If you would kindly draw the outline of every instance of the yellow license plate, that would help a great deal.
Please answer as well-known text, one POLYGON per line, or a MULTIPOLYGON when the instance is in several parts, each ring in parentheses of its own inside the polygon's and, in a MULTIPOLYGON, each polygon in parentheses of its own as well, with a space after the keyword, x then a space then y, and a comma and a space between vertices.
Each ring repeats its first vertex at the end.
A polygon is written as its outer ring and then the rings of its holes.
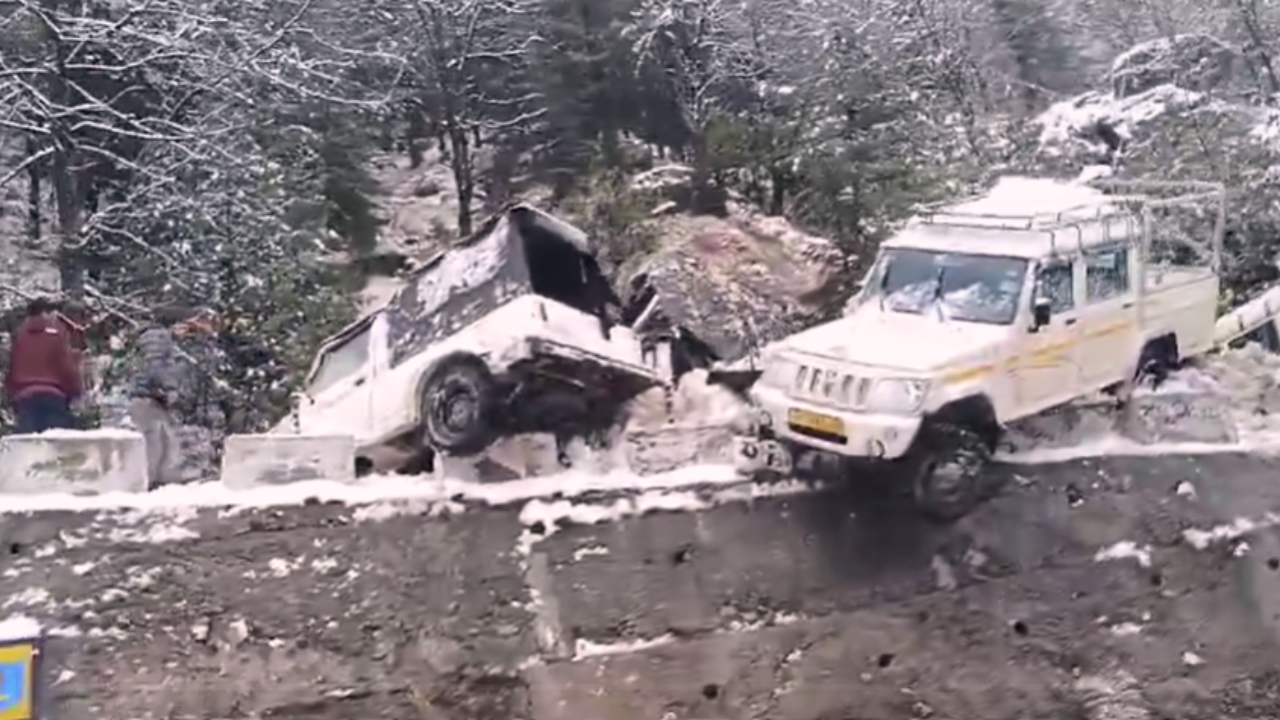
POLYGON ((791 408, 787 414, 787 421, 790 426, 799 430, 804 430, 823 435, 842 439, 846 437, 845 425, 840 418, 824 414, 796 408, 791 408))

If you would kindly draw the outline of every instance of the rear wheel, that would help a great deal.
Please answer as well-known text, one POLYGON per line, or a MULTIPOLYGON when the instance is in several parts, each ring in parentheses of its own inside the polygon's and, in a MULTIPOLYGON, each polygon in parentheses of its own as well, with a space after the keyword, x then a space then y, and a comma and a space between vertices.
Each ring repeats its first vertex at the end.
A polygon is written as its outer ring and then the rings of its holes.
POLYGON ((453 455, 472 455, 480 453, 492 443, 496 436, 492 423, 495 392, 494 379, 482 361, 472 356, 463 355, 446 358, 439 363, 423 386, 421 402, 422 429, 425 443, 435 450, 453 455))
POLYGON ((1166 381, 1170 373, 1177 368, 1178 360, 1178 353, 1176 337, 1171 334, 1148 341, 1141 352, 1135 378, 1136 384, 1149 381, 1154 389, 1166 381))
POLYGON ((982 475, 993 453, 993 443, 979 433, 962 424, 940 424, 928 427, 918 455, 912 459, 912 488, 917 505, 926 516, 938 522, 951 522, 969 514, 982 500, 982 475))

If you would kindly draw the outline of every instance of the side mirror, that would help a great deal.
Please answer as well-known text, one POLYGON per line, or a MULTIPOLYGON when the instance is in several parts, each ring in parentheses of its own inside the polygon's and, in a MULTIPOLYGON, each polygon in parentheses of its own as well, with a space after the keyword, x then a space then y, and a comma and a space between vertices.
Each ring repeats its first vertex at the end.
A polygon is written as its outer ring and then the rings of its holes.
POLYGON ((1035 331, 1049 324, 1052 314, 1050 301, 1046 298, 1038 298, 1033 301, 1032 315, 1033 313, 1033 321, 1032 330, 1035 331))

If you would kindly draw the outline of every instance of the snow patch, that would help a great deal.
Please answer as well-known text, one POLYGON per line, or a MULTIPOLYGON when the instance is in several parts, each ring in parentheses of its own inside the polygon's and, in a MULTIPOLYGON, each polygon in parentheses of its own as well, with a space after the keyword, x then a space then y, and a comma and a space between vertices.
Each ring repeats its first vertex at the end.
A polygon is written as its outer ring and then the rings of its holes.
POLYGON ((39 637, 42 629, 39 622, 27 616, 17 615, 0 620, 0 642, 31 639, 39 637))
POLYGON ((302 560, 296 559, 291 561, 280 558, 273 558, 268 561, 268 568, 271 574, 277 578, 284 578, 296 571, 300 567, 302 560))
POLYGON ((574 561, 580 561, 587 557, 598 556, 605 556, 610 554, 609 548, 602 545, 594 545, 590 546, 584 547, 575 550, 572 557, 574 561))
POLYGON ((1042 128, 1040 143, 1043 149, 1064 146, 1078 140, 1100 122, 1104 121, 1112 125, 1119 134, 1126 138, 1132 137, 1134 127, 1171 112, 1175 112, 1204 103, 1207 97, 1203 94, 1183 89, 1171 84, 1164 84, 1131 96, 1120 98, 1109 92, 1091 92, 1053 105, 1037 119, 1042 128))
MULTIPOLYGON (((336 502, 351 505, 368 505, 379 502, 420 500, 460 502, 466 500, 497 506, 512 504, 539 497, 572 497, 595 492, 666 489, 699 485, 725 485, 743 482, 732 465, 698 465, 650 476, 641 476, 627 470, 604 473, 570 472, 498 483, 482 483, 460 480, 402 476, 373 476, 354 483, 331 481, 310 481, 232 491, 220 482, 161 487, 147 493, 109 493, 93 496, 50 494, 6 497, 0 514, 25 513, 45 511, 93 511, 128 509, 138 511, 132 517, 139 520, 153 513, 166 512, 175 517, 194 519, 196 507, 257 508, 296 505, 308 502, 336 502)), ((168 533, 179 533, 173 526, 162 530, 154 526, 149 534, 164 536, 168 533)))
POLYGON ((1199 455, 1206 454, 1237 453, 1260 451, 1261 447, 1243 442, 1229 443, 1171 442, 1147 444, 1140 443, 1116 433, 1110 433, 1098 438, 1072 446, 1036 448, 1024 451, 997 453, 996 458, 1002 462, 1028 465, 1060 463, 1089 458, 1123 456, 1199 455))
POLYGON ((1125 637, 1138 635, 1142 633, 1144 629, 1142 625, 1131 622, 1125 622, 1112 626, 1109 630, 1111 634, 1117 637, 1125 637))
POLYGON ((638 652, 674 643, 676 639, 673 634, 665 634, 658 637, 613 643, 598 643, 582 639, 575 640, 574 659, 581 659, 638 652))
POLYGON ((1235 540, 1245 535, 1280 524, 1280 514, 1272 512, 1257 520, 1242 517, 1225 524, 1217 526, 1208 530, 1192 529, 1184 530, 1183 537, 1191 546, 1198 550, 1204 550, 1217 543, 1235 540))
POLYGON ((139 433, 135 430, 111 427, 85 430, 53 429, 38 433, 37 437, 53 440, 80 440, 107 439, 111 440, 132 439, 140 437, 139 433))
POLYGON ((1131 559, 1136 560, 1140 567, 1147 568, 1151 566, 1151 550, 1149 546, 1139 546, 1131 541, 1122 541, 1100 551, 1094 557, 1096 562, 1100 562, 1131 559))
POLYGON ((1056 214, 1088 207, 1092 210, 1107 203, 1107 196, 1098 190, 1085 184, 1046 178, 1019 176, 1005 176, 999 178, 991 190, 979 198, 948 207, 941 213, 953 212, 978 215, 1025 217, 1030 214, 1056 214))
POLYGON ((30 607, 44 605, 48 605, 52 603, 52 597, 50 593, 43 588, 35 587, 28 587, 6 599, 0 607, 7 609, 13 607, 30 607))

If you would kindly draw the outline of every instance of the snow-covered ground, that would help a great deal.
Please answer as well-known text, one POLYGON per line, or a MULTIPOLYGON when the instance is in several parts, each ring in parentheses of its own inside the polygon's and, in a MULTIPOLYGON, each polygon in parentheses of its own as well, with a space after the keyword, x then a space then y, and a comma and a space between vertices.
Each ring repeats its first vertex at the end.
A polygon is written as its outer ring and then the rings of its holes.
POLYGON ((1001 454, 999 458, 1009 462, 1031 464, 1063 461, 1080 458, 1123 455, 1197 454, 1231 452, 1274 454, 1280 451, 1280 357, 1255 344, 1240 349, 1227 351, 1175 372, 1159 388, 1143 387, 1134 392, 1143 405, 1169 408, 1156 421, 1167 425, 1165 435, 1173 437, 1207 437, 1224 426, 1234 438, 1226 441, 1168 440, 1141 442, 1125 435, 1115 427, 1116 416, 1103 401, 1080 408, 1080 415, 1092 416, 1071 428, 1072 436, 1069 443, 1053 442, 1001 454))

